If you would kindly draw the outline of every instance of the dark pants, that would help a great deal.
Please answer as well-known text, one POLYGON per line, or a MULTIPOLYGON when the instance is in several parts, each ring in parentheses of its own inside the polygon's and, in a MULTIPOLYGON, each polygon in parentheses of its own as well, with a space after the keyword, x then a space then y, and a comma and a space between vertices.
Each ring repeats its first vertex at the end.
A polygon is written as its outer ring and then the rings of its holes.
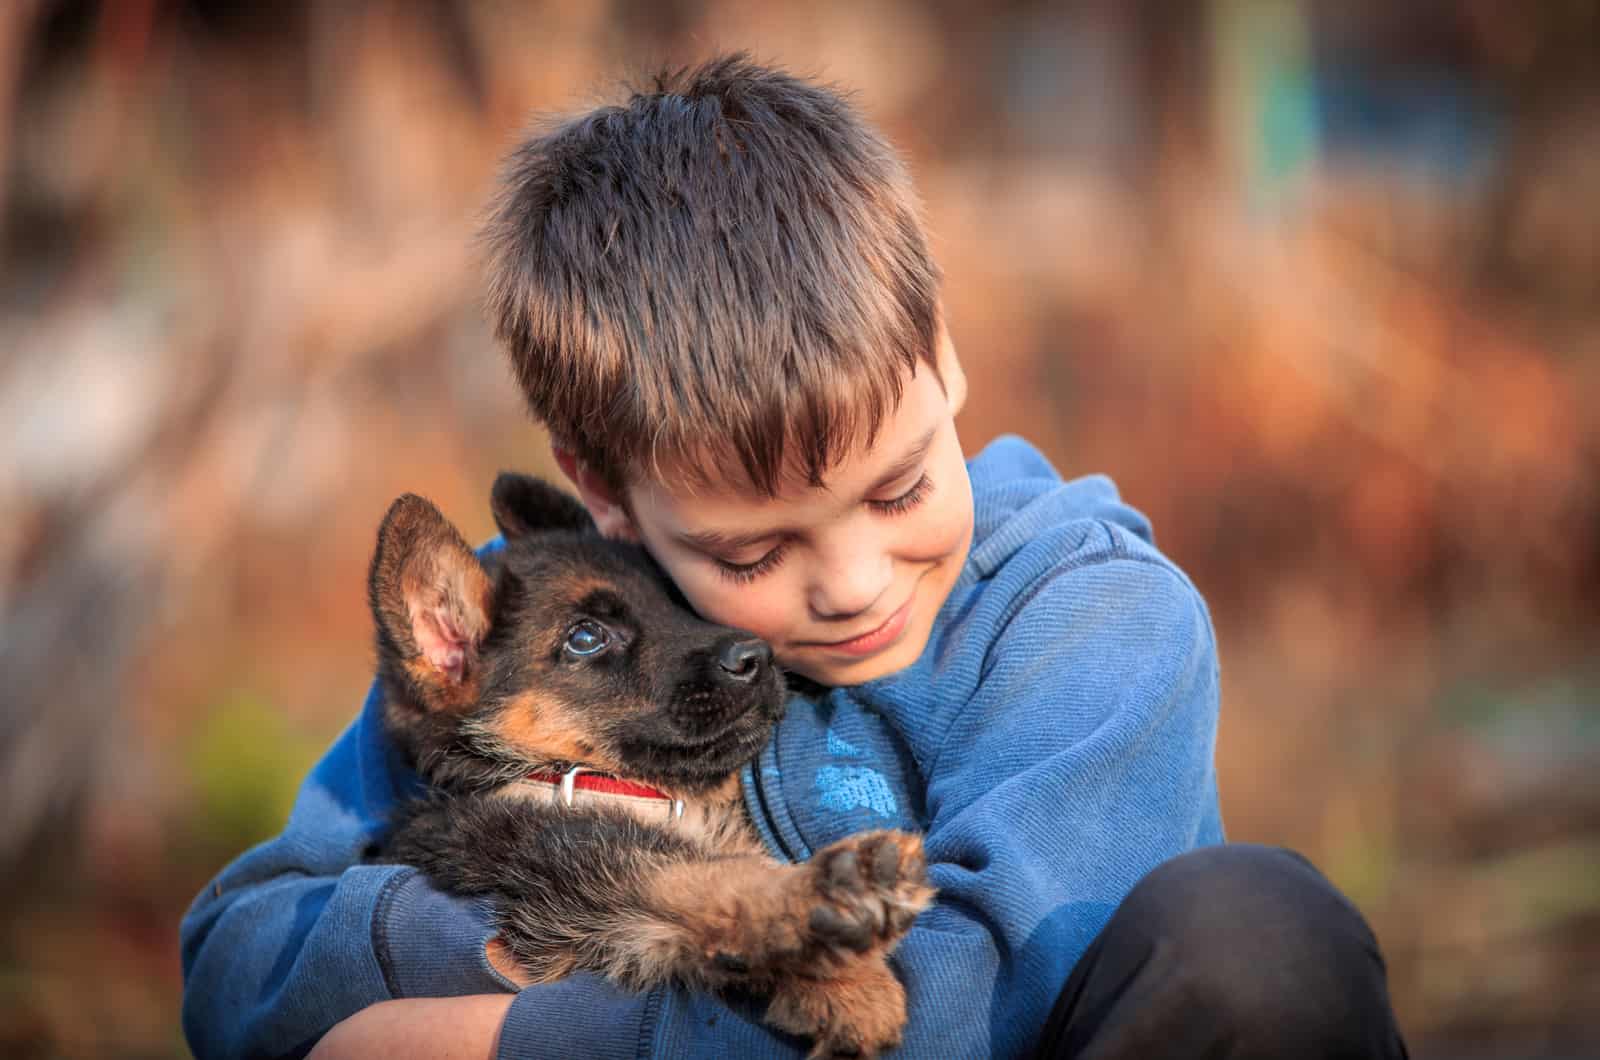
POLYGON ((1305 858, 1284 849, 1236 844, 1195 850, 1157 867, 1131 891, 1074 969, 1047 1022, 1038 1056, 1086 1060, 1196 1058, 1237 1060, 1405 1057, 1407 1053, 1390 1006, 1384 964, 1372 932, 1355 908, 1305 858))

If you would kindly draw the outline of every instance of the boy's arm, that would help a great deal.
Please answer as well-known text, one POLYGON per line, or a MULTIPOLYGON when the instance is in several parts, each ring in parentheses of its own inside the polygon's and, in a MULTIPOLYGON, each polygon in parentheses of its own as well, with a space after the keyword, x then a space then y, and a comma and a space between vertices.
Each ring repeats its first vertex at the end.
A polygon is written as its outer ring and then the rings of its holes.
MULTIPOLYGON (((1123 896, 1145 872, 1178 852, 1221 839, 1212 759, 1218 698, 1215 645, 1202 602, 1182 578, 1157 563, 1123 559, 1073 568, 1048 579, 995 641, 981 684, 926 766, 929 872, 941 895, 896 951, 894 962, 907 987, 910 1012, 903 1055, 1015 1055, 1032 1044, 1069 971, 1123 896)), ((186 1025, 197 1054, 302 1051, 337 1019, 390 996, 375 940, 406 938, 371 910, 366 880, 340 894, 353 875, 404 870, 363 866, 331 878, 268 879, 243 887, 251 904, 212 915, 218 899, 208 890, 185 921, 186 1025), (263 944, 254 938, 262 906, 273 924, 263 944), (353 941, 364 916, 374 943, 369 950, 353 941), (233 949, 249 955, 247 971, 229 968, 233 949), (340 926, 319 938, 318 924, 332 913, 340 926), (216 976, 223 989, 195 985, 205 975, 216 976), (341 967, 331 979, 316 968, 341 967)), ((755 1009, 677 990, 630 996, 588 976, 521 991, 501 1024, 500 1056, 536 1055, 556 1042, 582 1056, 685 1055, 708 1052, 755 1056, 801 1056, 806 1044, 766 1029, 755 1009)), ((466 905, 447 916, 475 945, 428 936, 404 963, 424 968, 423 953, 453 953, 493 977, 482 957, 483 913, 466 905)), ((451 993, 492 991, 504 984, 470 986, 457 963, 451 993)), ((325 761, 300 797, 306 803, 325 761)))
POLYGON ((1020 1055, 1031 1049, 1071 970, 1128 891, 1153 867, 1187 849, 1223 841, 1213 762, 1219 695, 1216 639, 1199 593, 1175 571, 1157 562, 1131 556, 1075 567, 1051 576, 997 634, 976 694, 949 729, 927 771, 929 876, 941 893, 895 954, 910 997, 906 1055, 1020 1055))
POLYGON ((497 1054, 500 1028, 513 997, 508 994, 438 998, 399 999, 373 1005, 341 1022, 322 1038, 310 1054, 309 1060, 360 1060, 380 1055, 385 1060, 493 1060, 497 1054))
POLYGON ((415 870, 402 866, 361 864, 369 845, 386 830, 388 813, 410 778, 383 734, 380 699, 375 688, 357 721, 339 739, 302 785, 285 831, 229 864, 197 897, 180 926, 185 987, 182 1023, 196 1056, 301 1055, 331 1026, 364 1007, 390 998, 502 992, 512 985, 490 968, 484 947, 491 931, 484 906, 438 892, 415 870))

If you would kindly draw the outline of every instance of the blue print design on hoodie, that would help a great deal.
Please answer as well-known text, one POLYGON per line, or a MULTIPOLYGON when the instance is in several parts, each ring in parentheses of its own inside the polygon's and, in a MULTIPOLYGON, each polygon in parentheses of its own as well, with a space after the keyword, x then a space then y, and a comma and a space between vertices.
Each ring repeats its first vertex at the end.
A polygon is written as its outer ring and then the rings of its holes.
POLYGON ((830 728, 827 732, 826 737, 828 754, 835 757, 852 758, 859 758, 864 753, 858 747, 841 737, 834 729, 830 728))
MULTIPOLYGON (((816 771, 814 785, 819 804, 826 809, 842 813, 864 808, 881 817, 893 819, 900 809, 888 781, 878 770, 863 766, 824 765, 816 771)), ((828 754, 836 758, 861 758, 865 753, 830 727, 825 735, 828 754)))
POLYGON ((817 771, 815 781, 820 804, 827 809, 842 812, 865 807, 881 817, 892 818, 898 813, 898 805, 884 776, 876 770, 866 767, 854 767, 824 766, 817 771))

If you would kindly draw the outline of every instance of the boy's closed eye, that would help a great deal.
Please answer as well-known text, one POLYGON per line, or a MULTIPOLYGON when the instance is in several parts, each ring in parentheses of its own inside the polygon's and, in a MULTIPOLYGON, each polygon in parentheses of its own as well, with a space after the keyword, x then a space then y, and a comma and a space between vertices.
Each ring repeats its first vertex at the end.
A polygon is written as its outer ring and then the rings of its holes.
MULTIPOLYGON (((784 559, 792 540, 784 537, 757 558, 743 562, 715 555, 710 556, 721 575, 737 583, 746 583, 774 570, 784 559)), ((933 489, 933 483, 926 471, 921 471, 910 487, 893 496, 885 498, 868 498, 864 503, 875 513, 891 517, 905 514, 924 502, 933 489)))
POLYGON ((896 496, 886 499, 869 499, 867 503, 874 511, 886 515, 899 515, 909 511, 924 501, 933 488, 933 482, 924 470, 908 489, 896 496))

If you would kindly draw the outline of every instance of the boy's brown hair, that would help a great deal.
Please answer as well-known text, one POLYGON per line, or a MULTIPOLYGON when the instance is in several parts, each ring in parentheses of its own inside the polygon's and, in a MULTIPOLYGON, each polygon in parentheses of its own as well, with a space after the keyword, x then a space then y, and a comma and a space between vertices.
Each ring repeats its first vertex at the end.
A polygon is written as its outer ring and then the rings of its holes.
POLYGON ((664 466, 701 483, 735 476, 769 496, 793 473, 816 485, 849 446, 870 441, 899 400, 907 368, 936 370, 939 274, 927 250, 909 177, 894 151, 837 92, 754 63, 741 53, 657 76, 651 89, 563 122, 524 143, 509 160, 485 235, 489 252, 488 308, 534 414, 561 444, 614 487, 664 466))

